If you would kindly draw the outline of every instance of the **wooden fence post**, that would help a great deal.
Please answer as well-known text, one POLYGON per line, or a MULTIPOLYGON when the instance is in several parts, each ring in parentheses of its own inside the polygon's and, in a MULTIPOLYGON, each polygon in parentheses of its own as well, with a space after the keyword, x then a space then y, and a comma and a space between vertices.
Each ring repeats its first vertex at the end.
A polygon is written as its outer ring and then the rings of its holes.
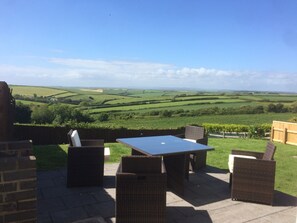
POLYGON ((273 141, 274 139, 274 126, 271 127, 271 132, 270 141, 273 141))
POLYGON ((287 140, 287 128, 284 128, 284 132, 282 133, 284 133, 283 138, 283 143, 286 144, 287 140))

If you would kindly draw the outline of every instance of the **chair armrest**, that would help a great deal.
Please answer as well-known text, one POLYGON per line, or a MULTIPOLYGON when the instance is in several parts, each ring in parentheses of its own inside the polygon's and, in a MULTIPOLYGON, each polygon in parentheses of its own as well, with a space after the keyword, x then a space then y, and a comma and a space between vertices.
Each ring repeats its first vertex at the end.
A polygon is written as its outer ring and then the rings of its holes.
POLYGON ((201 144, 208 145, 208 137, 206 136, 203 137, 205 138, 197 139, 196 142, 201 144))
MULTIPOLYGON (((99 161, 104 163, 104 147, 102 146, 87 146, 77 147, 69 146, 68 149, 68 163, 71 162, 77 162, 75 161, 76 159, 80 160, 85 160, 90 158, 87 157, 98 157, 99 161)), ((82 162, 84 161, 80 161, 82 162)))
POLYGON ((253 156, 257 158, 258 159, 262 159, 264 154, 264 153, 252 151, 237 150, 233 150, 232 149, 231 154, 236 155, 240 155, 253 156))
POLYGON ((102 139, 93 139, 88 140, 81 140, 82 147, 83 146, 103 146, 104 148, 104 140, 102 139))

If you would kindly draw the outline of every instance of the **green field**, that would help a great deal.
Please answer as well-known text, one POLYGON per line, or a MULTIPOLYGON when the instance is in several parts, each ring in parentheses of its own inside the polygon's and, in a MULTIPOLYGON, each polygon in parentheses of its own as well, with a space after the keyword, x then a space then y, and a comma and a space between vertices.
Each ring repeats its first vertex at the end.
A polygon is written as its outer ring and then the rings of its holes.
POLYGON ((267 123, 270 124, 274 120, 286 121, 296 119, 297 113, 289 110, 295 103, 297 108, 297 94, 272 93, 256 92, 213 92, 160 90, 124 89, 96 88, 69 88, 22 86, 18 86, 12 85, 13 95, 19 95, 24 96, 17 100, 27 105, 43 105, 47 103, 59 103, 73 106, 91 115, 99 126, 107 127, 148 128, 175 128, 190 124, 216 123, 227 124, 240 124, 251 125, 267 123), (247 107, 257 107, 262 106, 265 110, 271 104, 275 105, 280 104, 288 109, 284 112, 275 113, 267 111, 263 111, 257 114, 251 113, 239 113, 231 114, 233 109, 238 110, 247 107), (196 113, 204 109, 223 110, 228 110, 229 113, 196 113), (167 111, 172 113, 171 117, 165 117, 151 114, 156 112, 160 113, 167 111), (101 114, 108 114, 108 120, 99 122, 101 114))
POLYGON ((187 125, 201 125, 205 123, 230 124, 256 125, 265 124, 272 124, 272 120, 285 121, 289 120, 295 116, 289 113, 275 114, 269 114, 231 115, 212 115, 193 117, 172 117, 168 118, 164 117, 158 117, 134 118, 126 120, 120 119, 112 120, 100 123, 100 126, 109 128, 110 127, 122 127, 130 129, 173 129, 186 126, 187 125))
POLYGON ((67 91, 60 89, 56 88, 40 87, 27 86, 23 86, 11 85, 13 86, 9 86, 12 90, 13 95, 17 95, 15 94, 21 95, 33 97, 35 93, 38 96, 43 96, 47 97, 52 96, 63 93, 66 93, 67 91))

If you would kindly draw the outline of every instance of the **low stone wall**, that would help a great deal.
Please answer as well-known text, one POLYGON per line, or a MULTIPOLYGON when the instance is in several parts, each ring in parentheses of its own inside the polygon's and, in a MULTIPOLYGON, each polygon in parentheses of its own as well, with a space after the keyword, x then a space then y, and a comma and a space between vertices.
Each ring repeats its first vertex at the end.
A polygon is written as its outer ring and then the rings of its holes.
POLYGON ((9 142, 0 142, 0 223, 17 222, 37 222, 37 217, 36 208, 37 204, 36 187, 37 189, 36 176, 36 160, 34 156, 32 156, 32 143, 29 141, 13 141, 9 142))

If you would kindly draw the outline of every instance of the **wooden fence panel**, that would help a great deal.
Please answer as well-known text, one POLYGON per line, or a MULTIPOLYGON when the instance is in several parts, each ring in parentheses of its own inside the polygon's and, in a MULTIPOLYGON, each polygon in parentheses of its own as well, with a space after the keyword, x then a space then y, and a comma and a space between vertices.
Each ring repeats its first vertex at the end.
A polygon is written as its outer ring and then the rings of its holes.
MULTIPOLYGON (((20 125, 14 125, 14 137, 19 140, 32 140, 33 144, 36 145, 64 144, 67 144, 68 142, 67 134, 71 127, 60 127, 42 126, 20 125)), ((144 136, 165 135, 176 135, 184 133, 184 128, 176 129, 154 130, 133 130, 122 128, 117 129, 99 128, 89 128, 91 129, 84 128, 78 129, 78 131, 81 139, 104 139, 105 142, 115 142, 117 138, 134 137, 144 136)))
POLYGON ((271 132, 271 137, 272 141, 280 142, 285 144, 296 145, 297 145, 297 123, 284 122, 278 121, 273 121, 271 132))

